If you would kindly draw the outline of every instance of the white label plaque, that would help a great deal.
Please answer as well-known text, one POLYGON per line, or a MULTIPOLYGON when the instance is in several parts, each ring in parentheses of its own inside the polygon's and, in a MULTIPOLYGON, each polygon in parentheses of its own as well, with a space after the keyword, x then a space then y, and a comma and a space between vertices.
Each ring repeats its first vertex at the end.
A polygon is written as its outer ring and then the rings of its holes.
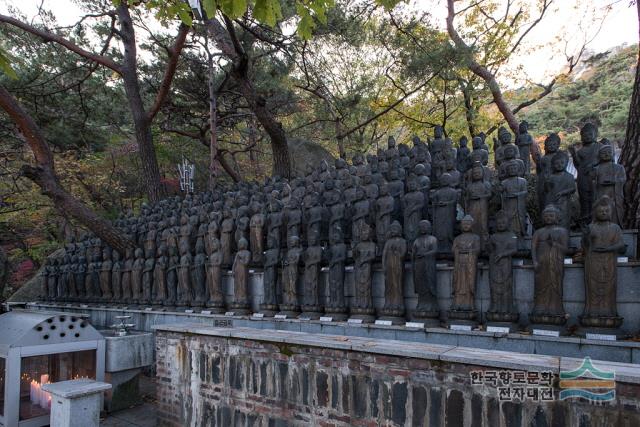
POLYGON ((570 258, 565 258, 564 260, 564 264, 567 265, 571 265, 573 264, 573 260, 570 258))
POLYGON ((620 263, 628 263, 628 257, 624 256, 626 257, 617 257, 617 262, 620 263))
POLYGON ((202 314, 209 315, 211 314, 211 311, 209 310, 204 310, 200 313, 202 314))
POLYGON ((332 317, 324 316, 322 318, 321 316, 319 320, 322 322, 332 322, 332 317))
POLYGON ((392 325, 392 321, 390 320, 376 320, 375 323, 375 325, 391 326, 392 325))
POLYGON ((262 318, 264 317, 264 313, 253 313, 252 316, 254 318, 262 318))
POLYGON ((273 317, 276 319, 286 319, 287 317, 287 315, 285 314, 277 314, 273 317))
POLYGON ((548 336, 555 337, 559 337, 559 331, 540 329, 533 329, 532 333, 535 335, 548 336))
POLYGON ((89 306, 86 304, 81 304, 80 307, 82 308, 86 308, 89 306))
POLYGON ((410 328, 423 328, 425 327, 424 323, 420 322, 406 322, 405 327, 410 328))
POLYGON ((472 329, 471 325, 453 324, 450 325, 450 330, 467 331, 471 331, 472 329))
POLYGON ((598 340, 616 341, 616 336, 614 335, 605 334, 591 333, 587 333, 586 336, 587 339, 598 340))
POLYGON ((507 333, 511 332, 509 327, 491 326, 487 326, 487 332, 507 333))
POLYGON ((363 319, 353 318, 349 318, 347 321, 347 323, 356 324, 361 324, 363 323, 363 319))
POLYGON ((185 310, 185 313, 192 313, 195 311, 192 309, 189 309, 185 310))
POLYGON ((152 307, 147 307, 143 310, 146 311, 152 311, 153 310, 152 307))
POLYGON ((235 314, 235 312, 229 311, 230 312, 225 312, 225 316, 234 316, 235 314))

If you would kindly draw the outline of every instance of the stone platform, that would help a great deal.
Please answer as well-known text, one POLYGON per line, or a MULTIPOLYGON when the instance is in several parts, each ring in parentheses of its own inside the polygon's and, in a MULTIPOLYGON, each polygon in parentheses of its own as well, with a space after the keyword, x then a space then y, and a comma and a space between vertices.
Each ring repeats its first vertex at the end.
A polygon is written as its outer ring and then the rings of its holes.
POLYGON ((510 427, 599 425, 640 426, 640 365, 592 361, 594 368, 614 375, 612 400, 597 404, 581 399, 560 400, 559 373, 578 370, 585 361, 580 359, 468 348, 464 346, 411 343, 392 340, 294 332, 258 330, 251 328, 218 328, 194 324, 156 325, 158 396, 158 416, 160 425, 176 426, 196 424, 205 418, 213 425, 265 425, 274 426, 313 425, 330 426, 373 425, 510 427), (496 384, 489 381, 493 374, 496 384))
POLYGON ((405 326, 362 325, 343 322, 326 322, 292 319, 256 318, 244 316, 234 316, 212 315, 197 313, 171 312, 109 308, 72 306, 38 303, 30 303, 28 308, 46 310, 66 311, 89 314, 93 325, 109 325, 115 322, 115 316, 126 314, 132 316, 131 322, 135 324, 137 329, 144 331, 152 331, 154 327, 189 322, 204 326, 247 327, 254 329, 300 332, 311 334, 326 334, 373 339, 386 339, 420 343, 469 347, 488 350, 513 351, 522 353, 582 358, 588 356, 594 359, 616 362, 640 364, 640 342, 628 341, 619 341, 615 342, 574 337, 551 337, 513 333, 508 334, 482 331, 461 331, 442 328, 409 328, 405 326))

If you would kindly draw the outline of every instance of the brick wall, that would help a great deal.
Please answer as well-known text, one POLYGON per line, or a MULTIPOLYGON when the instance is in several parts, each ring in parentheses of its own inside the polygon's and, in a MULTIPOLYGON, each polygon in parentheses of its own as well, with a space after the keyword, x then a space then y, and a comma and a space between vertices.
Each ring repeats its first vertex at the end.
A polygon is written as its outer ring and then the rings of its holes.
MULTIPOLYGON (((492 369, 475 365, 342 349, 295 343, 275 342, 165 331, 159 330, 156 337, 159 425, 174 426, 277 426, 300 425, 337 426, 525 426, 640 426, 640 384, 618 382, 615 402, 597 406, 585 402, 565 401, 546 403, 527 401, 523 403, 499 401, 497 389, 489 386, 473 386, 470 382, 470 371, 480 369, 492 369)), ((314 335, 301 335, 312 341, 314 335)), ((335 336, 336 343, 345 338, 335 336)))

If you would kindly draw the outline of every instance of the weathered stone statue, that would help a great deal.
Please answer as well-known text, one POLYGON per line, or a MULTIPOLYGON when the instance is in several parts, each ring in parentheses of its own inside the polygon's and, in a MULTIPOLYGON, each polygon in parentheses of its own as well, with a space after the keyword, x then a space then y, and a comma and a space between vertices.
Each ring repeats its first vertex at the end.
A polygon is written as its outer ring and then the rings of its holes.
POLYGON ((466 136, 462 136, 459 141, 459 144, 456 155, 456 167, 459 172, 463 174, 469 169, 470 165, 470 151, 468 147, 468 140, 466 136))
POLYGON ((139 248, 134 250, 135 259, 132 266, 131 273, 131 293, 132 291, 131 300, 132 304, 138 305, 142 297, 142 278, 145 265, 145 259, 143 255, 143 250, 139 248))
POLYGON ((439 326, 439 311, 437 297, 437 284, 436 255, 438 247, 438 242, 436 238, 431 235, 431 223, 427 220, 423 220, 419 222, 419 236, 413 241, 411 252, 414 290, 418 295, 418 302, 416 308, 411 314, 411 318, 416 321, 424 322, 426 326, 439 326))
POLYGON ((111 276, 112 276, 111 272, 113 264, 111 260, 111 249, 108 247, 104 247, 102 253, 102 261, 100 269, 100 288, 102 295, 102 300, 109 302, 113 299, 111 276))
MULTIPOLYGON (((502 159, 498 167, 498 177, 501 181, 508 177, 508 168, 512 165, 516 166, 516 171, 517 176, 522 177, 525 175, 525 166, 523 161, 519 157, 519 152, 517 146, 511 143, 507 143, 501 147, 501 151, 502 159)), ((510 135, 507 131, 506 135, 510 135)))
POLYGON ((223 218, 221 226, 221 237, 220 237, 223 265, 230 266, 233 261, 234 240, 235 222, 233 218, 231 210, 225 209, 223 212, 223 218))
POLYGON ((368 225, 368 221, 371 211, 369 200, 365 197, 365 193, 363 187, 356 187, 356 198, 352 207, 352 231, 351 236, 352 242, 352 246, 354 246, 360 241, 363 228, 368 225))
POLYGON ((489 310, 486 314, 487 320, 491 322, 517 322, 519 316, 517 311, 514 306, 514 298, 513 300, 514 289, 512 257, 517 251, 517 235, 508 229, 509 223, 508 218, 503 212, 499 212, 496 216, 496 232, 490 236, 488 248, 490 253, 489 262, 490 306, 489 310))
POLYGON ((302 250, 299 238, 294 236, 288 242, 288 250, 283 260, 282 287, 282 299, 279 305, 280 314, 290 317, 296 317, 299 313, 299 308, 297 294, 297 285, 300 265, 302 260, 302 250))
MULTIPOLYGON (((112 298, 113 302, 118 303, 122 301, 122 263, 120 260, 120 256, 119 252, 114 250, 112 253, 112 258, 113 258, 111 274, 112 298)), ((78 297, 77 290, 78 289, 76 286, 76 297, 78 297)))
POLYGON ((180 261, 177 267, 177 275, 178 283, 177 290, 176 307, 179 309, 184 309, 191 303, 191 280, 192 282, 191 272, 192 256, 187 242, 182 242, 180 245, 180 261))
POLYGON ((272 199, 269 205, 269 213, 267 217, 267 239, 273 239, 277 247, 281 247, 282 235, 283 219, 283 215, 280 202, 272 199))
POLYGON ((394 209, 392 215, 392 219, 400 222, 402 219, 401 203, 404 193, 404 183, 399 177, 399 171, 394 168, 389 171, 389 182, 387 183, 389 195, 393 197, 394 201, 394 209))
POLYGON ((538 203, 539 211, 542 212, 548 203, 552 203, 546 199, 548 199, 547 195, 548 189, 546 182, 551 174, 553 173, 552 163, 552 159, 555 154, 559 152, 560 142, 560 137, 555 133, 551 133, 546 137, 544 144, 544 151, 546 153, 542 156, 536 153, 536 188, 538 199, 538 203))
POLYGON ((565 170, 568 164, 568 156, 564 151, 559 151, 552 157, 552 173, 545 177, 545 199, 547 204, 552 204, 558 208, 560 212, 560 225, 568 230, 571 224, 571 220, 570 199, 572 195, 577 190, 573 176, 565 170))
POLYGON ((492 190, 491 183, 485 179, 483 168, 481 164, 475 164, 471 170, 471 182, 469 182, 464 190, 464 205, 465 213, 471 216, 474 220, 472 232, 480 236, 483 243, 487 242, 488 234, 488 204, 492 194, 492 190))
POLYGON ((277 298, 277 290, 279 285, 278 274, 278 270, 280 263, 280 248, 278 247, 273 239, 269 239, 267 243, 268 248, 263 256, 264 262, 263 285, 264 297, 263 301, 260 305, 260 312, 264 314, 267 317, 273 317, 276 313, 278 309, 277 298))
POLYGON ((222 256, 219 239, 212 239, 210 242, 211 248, 211 252, 206 261, 206 280, 208 299, 206 303, 207 309, 213 313, 223 313, 225 305, 224 300, 223 282, 222 273, 222 256))
POLYGON ((401 324, 404 320, 405 311, 404 296, 404 259, 407 252, 407 243, 402 237, 402 228, 399 222, 394 221, 389 228, 388 238, 385 243, 382 255, 382 262, 385 279, 385 304, 379 313, 379 317, 383 320, 390 320, 395 324, 401 324))
POLYGON ((617 328, 622 324, 623 318, 617 315, 617 256, 625 251, 621 228, 615 223, 611 221, 611 202, 607 196, 603 196, 595 203, 594 212, 595 217, 593 221, 587 228, 582 240, 582 244, 585 255, 584 271, 585 287, 585 306, 583 314, 580 318, 581 325, 585 327, 606 328, 617 328))
POLYGON ((323 215, 323 207, 321 206, 319 194, 315 192, 312 193, 311 204, 305 210, 303 219, 306 232, 306 242, 316 241, 319 242, 321 238, 321 234, 323 215))
POLYGON ((248 248, 248 241, 243 238, 238 241, 238 249, 233 264, 234 290, 234 302, 230 305, 233 312, 237 315, 241 315, 250 313, 249 287, 249 265, 251 258, 251 254, 248 248))
POLYGON ((167 298, 163 302, 164 307, 171 307, 175 305, 177 299, 178 289, 178 268, 180 264, 180 258, 178 254, 178 248, 175 246, 169 246, 169 254, 167 271, 166 275, 167 291, 167 298))
POLYGON ((475 155, 479 156, 479 159, 484 167, 488 164, 489 155, 488 148, 485 144, 483 140, 480 136, 475 136, 472 140, 472 149, 473 147, 472 153, 478 153, 475 155))
POLYGON ((507 177, 501 183, 501 190, 502 210, 509 220, 509 229, 515 233, 519 239, 526 235, 526 222, 527 214, 526 207, 527 185, 526 179, 518 176, 518 167, 516 163, 511 163, 506 166, 507 177))
MULTIPOLYGON (((122 301, 125 303, 131 303, 132 299, 132 279, 131 274, 134 260, 133 259, 133 249, 129 247, 126 249, 125 256, 125 260, 123 264, 122 273, 122 301)), ((85 293, 86 296, 86 290, 85 293)))
POLYGON ((207 227, 207 231, 205 241, 205 248, 208 256, 212 253, 211 243, 214 239, 219 241, 220 234, 219 213, 214 211, 210 213, 209 218, 209 222, 207 227))
POLYGON ((161 244, 157 250, 157 256, 154 265, 153 274, 152 293, 151 302, 153 306, 160 307, 167 298, 167 291, 166 274, 168 261, 167 254, 167 249, 165 244, 161 244))
POLYGON ((594 200, 594 192, 593 183, 595 168, 598 163, 598 153, 601 145, 597 141, 597 130, 596 126, 590 123, 586 123, 581 130, 581 142, 582 146, 578 151, 574 146, 570 146, 569 150, 573 158, 573 162, 578 172, 577 181, 577 185, 580 202, 580 212, 581 224, 585 225, 591 222, 592 207, 594 200))
POLYGON ((438 241, 438 251, 441 253, 450 253, 454 236, 454 230, 456 219, 456 208, 458 200, 458 191, 451 186, 451 178, 449 174, 444 174, 439 178, 442 186, 435 191, 432 197, 433 212, 434 234, 438 241))
POLYGON ((318 289, 320 282, 320 268, 323 257, 323 248, 318 243, 314 235, 312 236, 304 253, 303 291, 301 297, 301 308, 302 312, 299 317, 305 319, 317 319, 321 316, 322 308, 319 303, 318 289))
POLYGON ((141 304, 147 304, 151 302, 151 296, 153 284, 153 280, 155 261, 156 250, 155 247, 155 241, 154 244, 147 247, 150 249, 145 249, 145 256, 143 270, 142 272, 141 289, 140 295, 138 303, 141 304))
POLYGON ((198 307, 204 306, 206 299, 206 256, 204 246, 204 242, 201 237, 196 240, 195 256, 193 257, 192 268, 192 293, 191 306, 198 307))
POLYGON ((519 158, 524 162, 524 167, 525 175, 530 175, 530 169, 531 147, 533 143, 533 140, 531 136, 528 132, 528 122, 523 120, 519 125, 519 130, 518 135, 516 138, 516 144, 519 150, 519 158))
POLYGON ((376 203, 376 234, 379 253, 381 252, 388 233, 394 208, 394 200, 388 191, 388 183, 383 183, 380 188, 380 195, 376 203))
POLYGON ((301 237, 302 230, 303 216, 301 207, 302 203, 298 200, 292 197, 289 201, 289 205, 287 206, 284 214, 286 218, 286 230, 287 240, 291 237, 296 236, 301 237))
POLYGON ((423 217, 424 205, 425 201, 423 192, 418 190, 416 181, 413 178, 407 181, 408 191, 403 197, 402 202, 402 208, 404 220, 403 223, 404 238, 406 239, 408 244, 410 244, 418 237, 418 225, 423 217))
POLYGON ((477 262, 481 247, 480 237, 472 232, 474 219, 471 216, 467 215, 461 220, 460 225, 462 233, 455 238, 452 247, 454 258, 454 266, 452 280, 452 304, 449 313, 449 323, 467 322, 475 324, 478 314, 475 305, 475 300, 477 276, 477 262))
MULTIPOLYGON (((329 241, 329 261, 328 294, 325 299, 325 312, 327 316, 332 317, 332 320, 344 320, 348 317, 347 313, 348 309, 345 302, 344 288, 345 266, 347 255, 347 246, 344 242, 342 233, 339 228, 334 228, 330 230, 329 241)), ((359 230, 359 240, 361 241, 366 231, 368 239, 369 226, 365 223, 363 228, 359 230)))
POLYGON ((595 194, 595 200, 600 200, 603 196, 607 196, 611 204, 611 221, 622 227, 624 215, 624 195, 623 188, 626 181, 626 175, 624 166, 615 163, 613 159, 613 147, 610 145, 602 145, 599 150, 599 163, 595 170, 594 176, 595 194))
POLYGON ((375 310, 372 299, 372 276, 373 278, 372 264, 376 256, 376 245, 371 240, 371 230, 368 226, 362 230, 360 243, 353 248, 354 268, 354 274, 355 294, 350 309, 350 318, 355 319, 360 319, 365 323, 371 323, 375 321, 375 310))
POLYGON ((564 258, 568 248, 569 235, 566 229, 558 225, 560 221, 558 209, 552 205, 547 205, 542 214, 544 226, 533 233, 531 254, 534 268, 534 307, 529 319, 532 324, 552 325, 559 326, 564 325, 567 319, 563 305, 564 258))
POLYGON ((236 220, 236 228, 234 234, 234 242, 238 242, 242 238, 246 239, 249 243, 250 235, 249 237, 250 229, 250 220, 247 207, 246 206, 242 206, 237 209, 238 216, 236 220))
POLYGON ((86 299, 86 290, 85 286, 86 274, 86 258, 80 254, 76 267, 75 280, 76 284, 76 288, 79 300, 82 301, 86 299))

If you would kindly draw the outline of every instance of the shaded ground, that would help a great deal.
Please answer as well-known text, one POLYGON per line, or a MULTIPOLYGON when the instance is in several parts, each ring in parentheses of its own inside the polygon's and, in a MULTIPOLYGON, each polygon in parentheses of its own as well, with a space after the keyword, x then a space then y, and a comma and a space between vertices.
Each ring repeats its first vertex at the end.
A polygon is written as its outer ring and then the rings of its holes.
POLYGON ((140 379, 140 391, 143 397, 143 403, 134 407, 109 414, 105 418, 100 420, 100 425, 104 427, 155 427, 157 423, 155 404, 156 400, 156 389, 155 378, 142 375, 140 379))

